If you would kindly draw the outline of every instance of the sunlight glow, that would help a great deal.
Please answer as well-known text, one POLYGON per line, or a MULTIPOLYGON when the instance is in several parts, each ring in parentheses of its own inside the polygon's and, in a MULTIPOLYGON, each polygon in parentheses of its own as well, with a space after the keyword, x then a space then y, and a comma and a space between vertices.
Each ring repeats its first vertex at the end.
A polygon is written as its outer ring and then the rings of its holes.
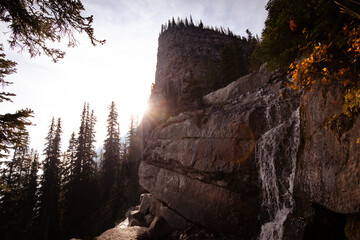
MULTIPOLYGON (((93 47, 85 34, 78 35, 79 45, 74 48, 63 48, 66 52, 65 58, 56 63, 52 63, 48 57, 42 56, 30 59, 26 52, 20 54, 16 51, 10 50, 5 40, 4 45, 8 58, 17 62, 17 73, 12 75, 7 79, 15 83, 5 89, 18 95, 13 98, 14 103, 2 103, 0 113, 12 112, 24 108, 32 108, 35 112, 35 116, 31 121, 36 125, 29 128, 31 139, 31 147, 42 151, 52 117, 61 117, 63 126, 62 145, 62 150, 66 150, 72 132, 78 133, 81 113, 84 103, 88 102, 94 111, 97 121, 95 126, 97 146, 102 146, 106 137, 106 123, 109 112, 108 107, 113 100, 117 107, 122 137, 128 132, 129 119, 131 115, 138 116, 139 122, 147 108, 147 103, 151 89, 151 85, 155 80, 159 27, 173 16, 185 17, 191 15, 196 19, 201 19, 208 25, 219 25, 228 26, 237 34, 245 34, 245 29, 249 28, 254 34, 261 32, 265 16, 265 0, 246 2, 246 6, 252 9, 264 9, 256 14, 248 14, 246 9, 241 8, 241 3, 225 5, 220 2, 213 2, 214 8, 205 8, 200 2, 186 1, 165 1, 155 2, 146 0, 137 2, 117 1, 107 1, 102 2, 91 0, 84 2, 87 15, 94 15, 94 23, 95 35, 100 39, 106 39, 106 44, 93 47), (235 15, 238 21, 233 21, 235 15)), ((0 25, 1 33, 9 31, 0 25)))

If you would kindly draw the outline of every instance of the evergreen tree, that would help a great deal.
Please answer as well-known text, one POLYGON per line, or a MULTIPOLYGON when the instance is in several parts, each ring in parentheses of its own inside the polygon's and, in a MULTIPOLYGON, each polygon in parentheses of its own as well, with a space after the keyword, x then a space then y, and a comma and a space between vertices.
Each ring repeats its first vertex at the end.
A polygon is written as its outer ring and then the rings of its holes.
POLYGON ((111 189, 115 183, 116 176, 120 159, 120 133, 118 119, 118 115, 116 107, 113 101, 109 107, 110 112, 108 116, 107 123, 108 123, 107 128, 107 137, 104 144, 104 152, 102 166, 102 176, 103 192, 104 200, 108 199, 111 189))
POLYGON ((86 182, 90 182, 93 178, 94 180, 96 174, 95 171, 96 165, 95 167, 96 150, 94 145, 95 141, 95 132, 94 128, 95 126, 96 120, 93 109, 90 115, 89 105, 89 103, 87 106, 85 122, 84 143, 85 150, 84 155, 82 170, 82 179, 86 182))
MULTIPOLYGON (((10 149, 15 149, 22 145, 25 148, 25 144, 21 140, 25 137, 29 136, 26 130, 26 126, 31 125, 31 122, 27 119, 33 116, 33 111, 29 109, 22 109, 13 113, 0 114, 0 158, 7 157, 10 152, 10 149)), ((3 47, 0 43, 0 85, 7 86, 12 83, 5 80, 5 76, 10 74, 16 72, 15 67, 16 63, 12 61, 5 58, 5 54, 3 52, 3 47)), ((10 97, 15 96, 15 94, 6 92, 0 92, 0 103, 4 101, 11 101, 10 97)))
MULTIPOLYGON (((314 43, 331 44, 337 47, 342 47, 346 44, 346 40, 340 35, 343 31, 345 24, 351 24, 358 21, 352 21, 352 17, 346 14, 342 14, 336 1, 326 0, 311 1, 295 0, 291 1, 283 0, 272 0, 267 3, 266 8, 268 15, 265 23, 265 27, 262 34, 262 42, 261 55, 264 61, 268 62, 268 66, 272 69, 279 69, 284 71, 288 70, 290 64, 294 62, 297 57, 308 54, 309 52, 308 46, 314 43)), ((353 1, 337 1, 343 3, 350 3, 353 1)), ((358 10, 359 4, 355 4, 358 10)))
POLYGON ((2 174, 3 186, 0 193, 0 235, 2 239, 25 239, 24 233, 30 233, 29 228, 26 226, 32 225, 32 221, 35 214, 34 212, 36 200, 36 187, 37 189, 36 176, 37 168, 33 162, 37 161, 37 157, 32 155, 29 151, 28 147, 29 141, 28 137, 23 137, 26 135, 22 134, 18 136, 23 138, 18 141, 22 143, 14 148, 13 158, 9 161, 5 162, 5 166, 2 170, 2 174))
MULTIPOLYGON (((75 165, 77 150, 77 140, 74 132, 73 132, 70 138, 68 148, 64 155, 64 159, 62 165, 63 166, 62 173, 62 185, 66 188, 71 180, 71 177, 75 176, 74 175, 75 169, 75 165)), ((64 191, 67 192, 67 190, 64 191)))
POLYGON ((59 49, 49 48, 46 44, 49 40, 53 42, 59 41, 65 37, 68 41, 68 46, 76 46, 77 42, 73 33, 74 31, 86 33, 94 46, 98 43, 105 43, 94 38, 94 29, 92 28, 93 16, 84 17, 81 13, 84 9, 83 4, 79 1, 40 0, 35 1, 29 0, 13 0, 11 1, 0 1, 0 21, 9 26, 10 30, 10 37, 9 41, 11 48, 20 47, 21 50, 27 50, 33 57, 42 53, 48 55, 55 61, 62 57, 66 54, 59 49))
POLYGON ((201 29, 205 28, 204 27, 203 23, 200 19, 199 26, 197 26, 201 29))
MULTIPOLYGON (((33 111, 28 109, 23 109, 14 113, 0 114, 0 158, 7 157, 10 151, 9 150, 19 146, 23 143, 21 141, 22 137, 26 137, 28 134, 25 127, 32 124, 27 118, 32 117, 33 111)), ((8 75, 16 72, 16 63, 10 60, 6 59, 6 56, 3 52, 3 47, 0 43, 0 84, 4 87, 13 84, 5 80, 5 77, 8 75)), ((11 97, 16 95, 8 92, 0 92, 0 103, 4 101, 11 101, 11 97)), ((22 146, 25 147, 25 145, 22 146)))
POLYGON ((195 25, 193 21, 191 14, 190 16, 190 21, 189 25, 192 27, 196 26, 195 25))
POLYGON ((61 151, 60 153, 61 131, 61 119, 59 118, 55 127, 55 121, 53 117, 48 134, 44 152, 45 158, 43 164, 43 173, 41 181, 40 202, 40 229, 43 239, 59 239, 60 215, 59 203, 60 191, 60 181, 61 183, 60 174, 61 167, 60 164, 60 159, 61 151))
POLYGON ((32 150, 30 154, 32 157, 31 167, 29 173, 26 175, 21 204, 22 208, 22 215, 23 223, 21 227, 23 230, 23 235, 24 239, 34 239, 36 224, 35 220, 38 216, 38 212, 36 208, 38 199, 38 181, 39 159, 39 155, 36 151, 32 150))
POLYGON ((72 185, 74 181, 73 181, 75 170, 76 153, 77 149, 77 140, 74 132, 71 136, 70 138, 68 148, 66 152, 65 151, 64 156, 62 164, 61 189, 61 218, 63 225, 66 225, 66 221, 65 216, 70 204, 69 202, 71 191, 72 185))
POLYGON ((81 177, 83 161, 85 157, 85 128, 86 108, 85 104, 83 110, 81 117, 80 127, 76 144, 75 156, 73 170, 69 176, 69 181, 66 185, 67 193, 65 196, 65 201, 64 218, 66 233, 68 234, 73 232, 76 225, 80 222, 82 213, 80 212, 81 208, 81 201, 82 181, 81 177))
POLYGON ((97 199, 97 195, 96 168, 96 164, 94 160, 96 157, 96 153, 94 145, 95 139, 95 133, 94 128, 96 120, 92 110, 90 114, 89 104, 84 104, 79 132, 77 140, 73 147, 72 153, 76 152, 75 155, 74 164, 71 170, 71 174, 69 176, 69 180, 66 187, 67 191, 65 199, 66 205, 64 212, 65 226, 67 234, 73 234, 77 232, 77 228, 83 219, 93 211, 95 210, 97 199), (76 144, 76 151, 73 148, 76 144))
MULTIPOLYGON (((96 39, 94 35, 94 30, 92 26, 93 16, 83 16, 84 7, 80 0, 74 1, 44 0, 6 0, 0 2, 0 22, 9 28, 8 32, 10 47, 28 51, 32 57, 37 55, 44 54, 56 61, 64 56, 65 52, 59 49, 48 47, 49 40, 53 42, 59 41, 64 38, 68 40, 68 46, 76 46, 77 41, 73 32, 86 33, 94 46, 98 43, 102 44, 106 41, 96 39)), ((27 119, 33 115, 33 111, 28 109, 23 109, 13 113, 0 114, 0 157, 4 157, 8 154, 10 149, 14 149, 19 143, 15 142, 18 138, 18 134, 22 133, 26 126, 32 123, 27 119)), ((0 43, 0 84, 5 87, 10 83, 5 80, 5 76, 15 72, 16 63, 5 58, 3 51, 3 47, 0 43)), ((15 96, 13 93, 4 92, 0 92, 0 103, 4 101, 11 101, 10 97, 15 96)))
POLYGON ((128 205, 135 204, 137 200, 141 190, 141 188, 138 182, 138 171, 140 160, 140 154, 138 132, 137 134, 138 124, 137 119, 131 114, 130 120, 130 124, 127 138, 126 138, 124 150, 123 149, 124 155, 124 163, 122 167, 123 168, 122 172, 122 176, 124 184, 124 199, 126 199, 128 205))
POLYGON ((130 117, 130 124, 127 139, 129 150, 128 161, 135 161, 137 153, 136 149, 136 145, 137 141, 136 142, 137 134, 137 123, 136 119, 132 114, 130 117))

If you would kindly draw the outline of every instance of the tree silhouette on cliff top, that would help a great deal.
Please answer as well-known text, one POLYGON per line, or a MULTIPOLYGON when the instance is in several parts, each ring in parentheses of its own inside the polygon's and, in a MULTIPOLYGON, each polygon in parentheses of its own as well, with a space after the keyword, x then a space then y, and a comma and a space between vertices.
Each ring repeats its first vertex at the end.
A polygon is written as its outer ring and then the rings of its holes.
POLYGON ((215 27, 211 26, 207 26, 203 24, 202 20, 199 20, 199 22, 195 23, 194 22, 191 15, 190 14, 190 18, 181 19, 179 16, 176 21, 174 17, 173 16, 171 20, 169 19, 167 23, 161 25, 161 28, 160 35, 168 30, 171 31, 177 30, 181 28, 193 28, 204 29, 214 31, 223 34, 223 35, 233 37, 239 39, 243 39, 239 36, 234 34, 229 28, 219 27, 215 26, 215 27))

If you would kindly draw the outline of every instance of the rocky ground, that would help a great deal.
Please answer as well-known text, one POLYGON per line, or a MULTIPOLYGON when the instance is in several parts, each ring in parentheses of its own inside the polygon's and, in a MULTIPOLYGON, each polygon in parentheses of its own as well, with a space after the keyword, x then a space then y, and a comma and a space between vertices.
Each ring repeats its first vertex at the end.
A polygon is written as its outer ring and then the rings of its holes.
POLYGON ((97 240, 172 240, 226 240, 232 240, 239 239, 235 236, 227 236, 220 234, 216 234, 198 226, 193 225, 190 223, 185 222, 176 215, 169 209, 160 202, 155 199, 149 194, 143 194, 140 200, 141 204, 135 207, 130 208, 126 214, 126 219, 124 220, 113 228, 106 231, 94 239, 97 240), (176 230, 176 224, 188 224, 184 231, 180 231, 176 230))
MULTIPOLYGON (((124 228, 118 225, 113 228, 106 231, 99 236, 94 239, 97 240, 150 240, 147 235, 147 228, 143 227, 136 226, 132 226, 124 228)), ((219 234, 210 233, 203 229, 190 229, 190 228, 185 231, 181 232, 173 232, 168 236, 160 239, 169 240, 227 240, 234 240, 238 238, 235 236, 227 236, 219 234)))
POLYGON ((132 240, 143 239, 140 237, 146 233, 146 229, 143 227, 134 226, 134 227, 121 228, 117 226, 113 228, 106 231, 102 234, 94 239, 99 240, 132 240))

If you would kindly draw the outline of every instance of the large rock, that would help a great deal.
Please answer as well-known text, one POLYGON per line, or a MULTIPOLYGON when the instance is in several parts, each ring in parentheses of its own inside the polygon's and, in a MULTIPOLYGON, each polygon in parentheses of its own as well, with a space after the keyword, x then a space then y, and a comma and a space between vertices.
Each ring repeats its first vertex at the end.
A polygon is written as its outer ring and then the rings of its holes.
POLYGON ((151 207, 152 199, 151 194, 142 194, 141 196, 140 205, 140 209, 139 207, 140 212, 141 212, 145 215, 147 215, 149 212, 151 207))
POLYGON ((155 217, 147 230, 147 235, 150 240, 157 240, 164 239, 170 235, 172 231, 172 230, 165 220, 161 217, 155 217))
POLYGON ((140 211, 138 210, 134 210, 130 212, 129 219, 129 226, 136 226, 145 227, 147 226, 146 222, 144 218, 144 214, 140 211))
POLYGON ((360 145, 356 143, 357 139, 360 135, 360 118, 357 118, 352 127, 344 120, 337 123, 337 126, 333 126, 331 130, 328 124, 330 118, 341 113, 344 91, 340 88, 322 86, 314 92, 306 94, 303 98, 301 107, 302 129, 302 150, 299 155, 295 187, 297 196, 308 199, 311 203, 316 203, 332 211, 345 214, 360 212, 360 145))
MULTIPOLYGON (((162 33, 159 37, 159 44, 157 56, 157 64, 155 76, 155 83, 152 88, 151 95, 148 108, 151 109, 144 116, 144 120, 141 129, 142 134, 147 138, 150 130, 157 124, 163 122, 169 117, 173 117, 185 109, 195 109, 199 103, 202 96, 223 86, 230 81, 236 80, 230 79, 224 74, 223 63, 224 53, 225 49, 234 48, 241 50, 242 54, 241 59, 243 58, 245 63, 247 57, 244 56, 249 53, 249 44, 245 41, 237 37, 224 34, 217 31, 192 27, 185 27, 181 28, 171 28, 162 33), (189 94, 189 89, 193 89, 194 85, 198 86, 195 94, 189 94), (188 94, 192 96, 184 96, 188 94)), ((239 56, 229 55, 226 59, 230 62, 237 60, 239 61, 239 56)), ((241 73, 236 73, 240 76, 248 73, 245 66, 241 73)), ((235 74, 229 78, 236 78, 235 74)))
MULTIPOLYGON (((290 119, 299 106, 299 98, 287 89, 282 87, 281 83, 267 84, 271 74, 265 72, 261 72, 241 78, 227 87, 204 97, 209 104, 207 108, 191 112, 185 112, 169 119, 155 128, 148 136, 142 162, 139 171, 141 186, 151 193, 153 197, 160 200, 181 217, 194 223, 199 224, 214 231, 223 232, 239 233, 245 239, 254 238, 260 231, 261 220, 259 221, 262 199, 258 165, 260 155, 256 153, 257 142, 266 133, 283 125, 290 119)), ((290 127, 284 135, 278 137, 279 144, 288 141, 293 131, 290 127)), ((279 161, 288 161, 283 156, 279 161)), ((279 174, 286 174, 279 168, 279 174)))
POLYGON ((157 66, 155 78, 156 84, 156 91, 160 94, 165 96, 170 92, 175 93, 179 93, 183 87, 184 80, 192 76, 206 84, 206 77, 208 77, 209 73, 217 74, 220 67, 220 61, 224 46, 233 44, 235 40, 234 37, 224 35, 218 32, 206 29, 194 28, 179 28, 174 31, 170 30, 163 33, 159 36, 159 44, 157 56, 157 66))

